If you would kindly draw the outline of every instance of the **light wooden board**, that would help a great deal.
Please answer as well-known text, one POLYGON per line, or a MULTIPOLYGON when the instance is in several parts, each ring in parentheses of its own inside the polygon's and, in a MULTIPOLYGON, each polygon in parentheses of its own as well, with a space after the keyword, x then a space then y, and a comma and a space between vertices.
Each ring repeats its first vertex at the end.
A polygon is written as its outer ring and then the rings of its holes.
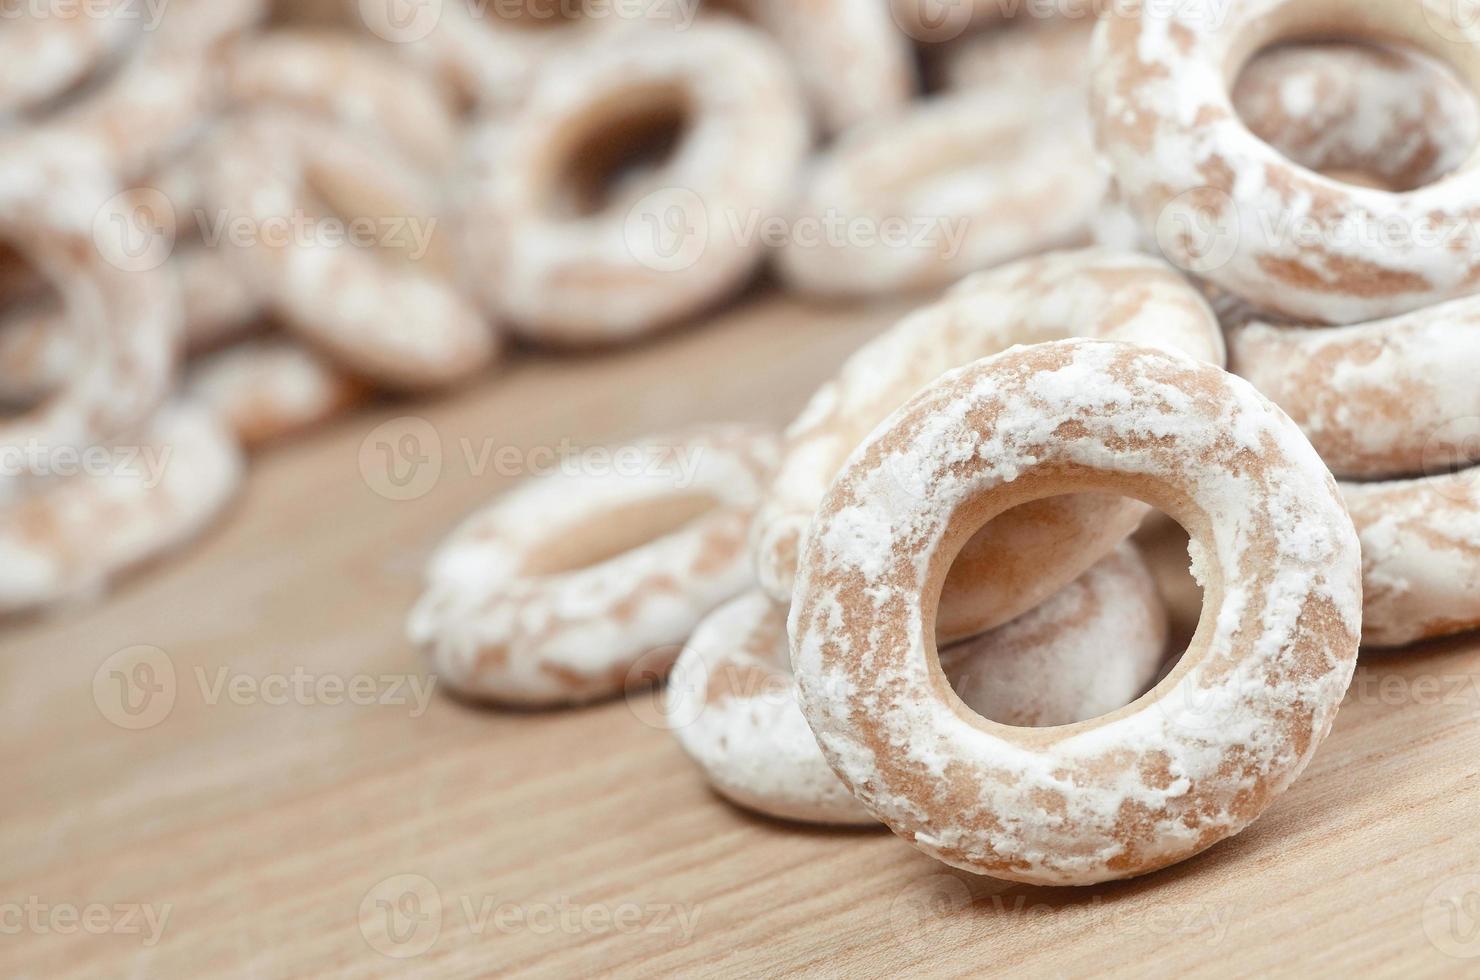
POLYGON ((98 604, 8 628, 0 636, 4 783, 0 820, 0 974, 31 976, 328 976, 540 974, 701 975, 1251 975, 1285 971, 1323 974, 1478 975, 1480 964, 1480 649, 1465 640, 1365 660, 1335 732, 1303 779, 1248 832, 1177 868, 1134 882, 1065 891, 1024 887, 951 872, 885 832, 804 830, 747 815, 714 798, 672 739, 625 701, 578 712, 517 715, 483 711, 437 696, 419 712, 407 686, 429 678, 401 631, 430 547, 510 478, 478 470, 483 449, 588 446, 710 418, 784 422, 839 360, 898 311, 818 309, 761 296, 705 325, 637 350, 597 358, 525 359, 470 391, 437 402, 385 406, 258 460, 241 503, 211 539, 98 604), (375 427, 407 415, 425 420, 442 444, 408 454, 441 463, 415 500, 389 500, 360 470, 375 427), (138 644, 160 648, 168 659, 152 677, 169 714, 141 731, 118 727, 120 685, 110 656, 138 644), (295 683, 362 684, 373 704, 343 703, 333 687, 294 693, 295 683), (168 917, 154 942, 145 912, 168 917))

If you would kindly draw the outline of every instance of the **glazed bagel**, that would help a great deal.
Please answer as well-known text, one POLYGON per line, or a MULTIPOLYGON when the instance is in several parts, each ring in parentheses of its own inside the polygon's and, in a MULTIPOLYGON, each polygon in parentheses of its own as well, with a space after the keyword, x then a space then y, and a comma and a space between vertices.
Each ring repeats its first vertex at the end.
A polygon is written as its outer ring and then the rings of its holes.
POLYGON ((1414 51, 1394 47, 1329 43, 1284 45, 1261 53, 1239 74, 1231 95, 1239 116, 1254 134, 1299 164, 1317 172, 1366 176, 1396 191, 1423 186, 1459 169, 1480 139, 1480 110, 1474 97, 1445 66, 1414 51))
MULTIPOLYGON (((1254 134, 1300 165, 1342 181, 1399 190, 1431 182, 1457 169, 1469 155, 1480 131, 1480 113, 1475 100, 1444 67, 1424 56, 1398 48, 1333 43, 1284 45, 1261 53, 1239 74, 1232 96, 1238 115, 1254 134)), ((1095 221, 1093 239, 1102 246, 1160 254, 1159 238, 1179 231, 1174 226, 1142 228, 1112 181, 1105 204, 1095 221)))
POLYGON ((106 0, 108 14, 100 17, 80 8, 71 11, 33 12, 7 18, 4 31, 0 33, 0 118, 33 109, 58 96, 100 68, 137 38, 141 25, 138 20, 120 15, 130 5, 128 0, 106 0))
POLYGON ((1342 491, 1361 540, 1364 575, 1363 643, 1377 647, 1397 647, 1480 628, 1480 475, 1480 469, 1451 474, 1379 483, 1343 484, 1342 491))
POLYGON ((613 343, 635 338, 694 314, 741 285, 765 256, 760 242, 748 238, 749 222, 779 211, 808 144, 805 108, 785 63, 767 38, 737 23, 709 20, 695 25, 678 45, 660 29, 636 29, 590 40, 552 63, 519 111, 508 122, 488 126, 475 139, 475 172, 467 217, 468 259, 487 307, 509 318, 512 329, 533 340, 564 345, 613 343), (633 156, 671 139, 678 141, 661 164, 614 176, 633 156))
MULTIPOLYGON (((784 819, 837 824, 873 824, 876 819, 856 801, 828 767, 797 705, 785 622, 786 609, 754 591, 718 609, 697 628, 674 667, 667 690, 668 714, 677 739, 719 792, 743 806, 784 819)), ((1001 724, 1028 727, 1067 725, 1115 710, 1143 693, 1155 679, 1164 660, 1168 614, 1140 555, 1127 543, 1038 608, 1002 627, 941 652, 946 677, 969 708, 1001 724)))
POLYGON ((112 195, 111 177, 95 169, 92 157, 74 155, 71 142, 37 140, 8 153, 0 149, 0 169, 8 178, 0 198, 0 236, 24 250, 31 267, 59 294, 66 328, 75 335, 70 347, 79 352, 62 381, 20 414, 0 419, 0 447, 30 459, 20 470, 0 475, 0 500, 30 476, 42 476, 51 454, 74 451, 102 443, 146 420, 163 399, 173 381, 180 334, 179 296, 172 280, 161 269, 126 270, 128 257, 107 234, 94 234, 97 227, 111 229, 113 216, 123 223, 133 219, 129 197, 112 195), (57 186, 68 187, 67 195, 57 195, 57 186))
POLYGON ((867 120, 886 118, 902 110, 915 93, 917 82, 909 41, 892 20, 887 9, 876 0, 816 0, 807 4, 788 0, 708 0, 700 5, 701 12, 707 9, 732 10, 770 35, 786 54, 801 83, 822 130, 835 134, 867 120))
MULTIPOLYGON (((925 385, 946 371, 1018 345, 1076 336, 1116 339, 1174 348, 1221 367, 1225 356, 1220 325, 1199 292, 1169 265, 1145 256, 1091 250, 1050 254, 973 276, 950 291, 944 299, 913 314, 854 354, 835 378, 818 391, 787 433, 782 465, 767 494, 751 535, 757 575, 762 588, 777 601, 790 602, 796 560, 807 528, 830 483, 869 432, 925 385)), ((1016 618, 1079 576, 1135 529, 1146 510, 1140 503, 1097 495, 1039 501, 996 522, 966 549, 941 601, 940 632, 946 640, 969 636, 1016 618)), ((901 488, 914 493, 911 474, 900 473, 901 488)))
MULTIPOLYGON (((938 73, 940 84, 947 89, 1023 89, 1025 85, 1060 84, 1072 85, 1080 91, 1081 98, 1089 80, 1088 55, 1095 19, 1087 17, 1075 19, 1027 20, 969 36, 945 47, 940 55, 938 73)), ((1088 129, 1087 108, 1082 108, 1079 117, 1088 129)))
POLYGON ((775 467, 776 437, 740 427, 719 427, 663 438, 653 437, 608 453, 613 464, 604 474, 559 472, 525 482, 467 521, 438 552, 430 566, 428 591, 411 615, 409 634, 431 657, 443 682, 467 697, 511 705, 544 706, 582 703, 619 694, 634 666, 666 670, 691 631, 709 611, 748 588, 751 578, 742 543, 761 488, 775 467), (643 461, 639 472, 619 472, 614 463, 624 456, 643 461))
POLYGON ((1158 240, 1169 257, 1231 292, 1279 314, 1308 322, 1351 323, 1393 316, 1470 294, 1480 287, 1480 251, 1469 237, 1480 212, 1480 168, 1472 155, 1460 170, 1439 183, 1395 193, 1339 183, 1293 164, 1246 128, 1231 104, 1228 81, 1259 50, 1280 41, 1320 36, 1409 44, 1456 67, 1472 93, 1480 89, 1480 25, 1465 22, 1454 6, 1435 0, 1372 4, 1353 0, 1261 0, 1231 5, 1215 0, 1190 0, 1171 9, 1127 2, 1106 13, 1096 33, 1092 100, 1098 140, 1130 208, 1144 228, 1160 228, 1158 240))
POLYGON ((1475 337, 1480 302, 1471 297, 1380 322, 1323 329, 1234 320, 1228 332, 1232 367, 1293 416, 1337 475, 1367 481, 1341 485, 1362 542, 1365 604, 1363 642, 1374 647, 1398 647, 1480 627, 1480 496, 1473 491, 1480 461, 1480 404, 1473 381, 1480 356, 1475 337))
MULTIPOLYGON (((33 113, 30 130, 74 140, 79 150, 93 153, 125 183, 139 181, 164 164, 191 139, 204 117, 219 108, 223 97, 215 71, 219 46, 263 18, 267 0, 175 0, 160 6, 158 24, 142 24, 143 6, 124 3, 112 17, 120 18, 130 42, 91 71, 85 85, 79 81, 71 92, 33 113)), ((10 137, 23 140, 30 137, 29 130, 10 137)))
POLYGON ((175 549, 198 535, 234 495, 242 480, 242 462, 238 446, 210 413, 184 402, 167 405, 143 428, 143 435, 112 451, 106 472, 88 472, 49 480, 45 488, 0 506, 0 613, 12 614, 63 601, 91 597, 124 572, 175 549))
POLYGON ((1045 77, 1005 89, 963 91, 936 97, 893 117, 848 132, 811 164, 804 178, 800 202, 790 218, 793 231, 776 254, 777 269, 789 287, 810 293, 838 296, 884 294, 940 287, 973 272, 1031 253, 1087 242, 1090 224, 1106 188, 1096 164, 1081 89, 1070 81, 1045 77))
MULTIPOLYGON (((515 4, 437 3, 410 9, 400 0, 347 0, 339 20, 369 30, 442 88, 454 93, 464 108, 499 113, 520 105, 549 61, 565 49, 604 29, 626 27, 654 16, 625 4, 605 4, 602 9, 611 16, 587 16, 582 4, 552 0, 531 0, 515 4)), ((692 0, 679 0, 680 12, 693 10, 692 0)))
POLYGON ((229 219, 261 232, 249 242, 229 242, 229 255, 254 292, 298 337, 331 354, 340 365, 393 388, 417 389, 454 384, 484 369, 498 354, 497 335, 462 293, 442 225, 447 220, 439 191, 389 148, 344 134, 332 126, 299 115, 262 111, 236 121, 231 152, 215 174, 214 192, 229 219), (318 228, 344 228, 345 234, 321 238, 318 228), (330 226, 317 219, 325 211, 341 219, 330 226))
POLYGON ((901 409, 859 450, 822 502, 801 563, 789 627, 801 707, 830 765, 868 810, 926 853, 963 870, 1034 884, 1081 885, 1144 874, 1185 859, 1246 828, 1303 771, 1330 729, 1355 667, 1361 620, 1361 564, 1358 541, 1331 475, 1297 427, 1245 381, 1182 354, 1120 343, 1073 339, 1016 349, 947 374, 901 409), (965 708, 942 674, 933 627, 938 595, 957 552, 978 529, 1002 512, 1043 496, 1087 491, 1137 495, 1186 527, 1206 602, 1197 632, 1177 667, 1147 697, 1102 718, 1058 729, 1013 729, 987 721, 965 708), (896 473, 918 473, 920 493, 899 494, 896 473))
POLYGON ((341 371, 299 343, 283 337, 252 338, 234 346, 202 356, 190 366, 185 387, 198 402, 216 414, 246 449, 253 449, 297 435, 343 413, 367 400, 372 392, 367 384, 341 371))
POLYGON ((447 94, 415 70, 361 39, 348 35, 304 30, 278 30, 241 40, 226 51, 223 68, 227 103, 238 111, 267 107, 289 109, 365 132, 392 143, 423 172, 434 174, 448 170, 460 151, 460 134, 455 105, 447 94))
MULTIPOLYGON (((1386 479, 1431 472, 1431 463, 1425 457, 1437 435, 1467 419, 1480 423, 1480 297, 1471 297, 1384 321, 1343 327, 1314 329, 1255 321, 1231 327, 1228 336, 1231 369, 1246 378, 1294 418, 1339 478, 1386 479)), ((1446 460, 1447 465, 1477 463, 1480 457, 1446 460)))

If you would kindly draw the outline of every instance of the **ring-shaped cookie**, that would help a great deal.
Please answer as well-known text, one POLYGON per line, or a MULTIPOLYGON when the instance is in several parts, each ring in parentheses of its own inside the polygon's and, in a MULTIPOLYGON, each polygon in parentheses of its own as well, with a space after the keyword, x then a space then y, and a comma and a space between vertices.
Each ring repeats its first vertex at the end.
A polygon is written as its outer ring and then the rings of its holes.
POLYGON ((256 233, 247 241, 229 241, 229 253, 256 294, 301 339, 332 354, 339 364, 388 386, 415 389, 454 384, 484 369, 499 352, 498 335, 463 292, 445 226, 449 221, 439 189, 386 145, 355 138, 329 124, 298 115, 263 110, 235 121, 235 148, 213 177, 214 194, 232 223, 242 221, 256 233), (335 217, 326 223, 319 215, 324 208, 335 217))
POLYGON ((1480 628, 1480 468, 1451 474, 1374 483, 1345 483, 1341 488, 1361 541, 1364 572, 1363 642, 1369 646, 1392 648, 1480 628))
MULTIPOLYGON (((797 705, 786 627, 786 608, 754 591, 718 609, 696 629, 674 667, 667 689, 667 716, 679 742, 717 790, 739 804, 779 818, 831 824, 874 824, 876 819, 857 802, 829 768, 797 705)), ((1025 728, 1072 724, 1117 709, 1146 691, 1158 675, 1165 655, 1168 614, 1147 568, 1134 546, 1128 542, 1048 601, 1010 624, 941 651, 945 674, 968 707, 998 722, 1025 728)))
POLYGON ((253 337, 227 348, 205 354, 189 366, 185 386, 194 398, 216 414, 247 450, 254 449, 301 433, 343 413, 367 400, 372 391, 366 383, 339 370, 315 352, 288 337, 253 337))
POLYGON ((1009 260, 1050 249, 1084 244, 1106 187, 1096 163, 1081 84, 1046 75, 1009 88, 953 92, 921 102, 901 114, 850 130, 809 165, 791 222, 792 231, 776 254, 777 269, 789 286, 805 292, 839 296, 885 294, 938 287, 1009 260))
POLYGON ((108 10, 76 8, 68 12, 53 4, 51 10, 6 17, 5 30, 0 33, 0 116, 26 112, 58 96, 100 68, 137 38, 141 20, 124 16, 129 0, 105 0, 108 10))
POLYGON ((1035 884, 1088 884, 1146 873, 1185 859, 1246 828, 1302 772, 1329 731, 1354 671, 1361 623, 1361 562, 1357 539, 1333 478, 1296 425, 1245 381, 1183 355, 1129 344, 1070 340, 1017 349, 952 372, 907 404, 861 448, 822 503, 802 561, 789 628, 802 709, 830 765, 871 812, 926 853, 964 870, 1035 884), (1030 499, 1084 490, 1138 495, 1185 526, 1206 600, 1197 632, 1177 667, 1147 697, 1099 719, 1056 729, 1020 729, 994 724, 967 710, 941 673, 934 628, 937 597, 957 551, 987 520, 1030 499), (899 493, 901 471, 918 473, 922 492, 899 493))
POLYGON ((460 133, 454 105, 446 94, 414 69, 365 40, 349 35, 307 30, 276 30, 246 38, 226 50, 222 68, 226 101, 233 109, 246 110, 268 106, 293 110, 370 132, 395 144, 400 151, 430 175, 448 170, 460 151, 460 133))
MULTIPOLYGON (((1342 327, 1279 326, 1257 321, 1229 326, 1229 366, 1295 418, 1337 477, 1356 479, 1390 479, 1434 472, 1435 441, 1452 432, 1451 442, 1462 443, 1480 429, 1480 297, 1470 297, 1383 321, 1342 327)), ((1444 467, 1480 463, 1480 446, 1469 446, 1467 458, 1446 457, 1444 467)))
POLYGON ((805 4, 789 0, 729 0, 700 2, 701 14, 707 6, 734 11, 763 30, 781 47, 796 72, 822 130, 835 134, 867 120, 890 117, 905 107, 918 86, 910 43, 898 28, 884 5, 875 0, 819 0, 805 4))
POLYGON ((75 141, 79 150, 94 153, 127 184, 147 177, 189 141, 205 118, 220 107, 223 95, 216 72, 220 44, 257 23, 265 15, 266 0, 175 0, 159 9, 157 24, 141 24, 139 10, 127 9, 115 15, 132 25, 133 44, 126 46, 115 62, 101 64, 77 91, 38 111, 33 122, 40 132, 63 135, 75 141))
MULTIPOLYGON (((853 450, 896 408, 944 372, 1017 345, 1078 336, 1122 340, 1173 348, 1221 367, 1225 358, 1221 328, 1199 292, 1179 272, 1155 258, 1087 249, 1041 256, 970 277, 937 303, 917 311, 855 353, 834 379, 822 387, 787 432, 783 461, 755 523, 752 538, 758 582, 777 601, 790 601, 796 560, 803 537, 819 502, 853 450)), ((993 523, 963 553, 960 572, 952 575, 942 602, 940 629, 944 639, 966 637, 1017 618, 1080 575, 1135 529, 1146 509, 1136 502, 1095 495, 1038 501, 993 523)))
POLYGON ((1473 237, 1480 210, 1480 156, 1472 155, 1460 170, 1437 183, 1397 193, 1341 183, 1296 165, 1250 132, 1231 105, 1230 82, 1255 53, 1276 42, 1335 37, 1412 45, 1456 67, 1472 93, 1480 90, 1480 23, 1468 21, 1447 0, 1371 3, 1364 0, 1266 0, 1232 4, 1211 0, 1152 6, 1134 0, 1106 13, 1097 29, 1092 97, 1098 142, 1132 211, 1145 228, 1158 228, 1158 240, 1167 256, 1240 297, 1292 318, 1323 323, 1353 323, 1397 315, 1480 291, 1480 254, 1473 237))
POLYGON ((1360 175, 1397 190, 1423 186, 1460 168, 1480 140, 1480 105, 1448 68, 1416 52, 1402 48, 1347 44, 1286 44, 1258 54, 1239 75, 1231 93, 1235 108, 1254 134, 1302 166, 1318 172, 1360 175))
POLYGON ((552 61, 521 108, 507 122, 496 122, 475 138, 475 170, 467 214, 468 260, 486 307, 509 318, 511 329, 533 340, 566 346, 627 341, 694 314, 742 285, 766 255, 754 223, 780 212, 808 144, 807 113, 789 67, 769 39, 744 25, 719 19, 697 23, 677 42, 666 32, 649 27, 601 34, 552 61), (655 166, 630 167, 632 154, 659 149, 671 140, 665 158, 655 166))
POLYGON ((717 427, 664 438, 653 437, 613 450, 544 461, 556 471, 525 482, 464 523, 441 548, 430 565, 428 590, 410 618, 409 635, 429 653, 443 682, 466 696, 505 704, 543 706, 580 703, 620 694, 633 667, 667 670, 690 632, 712 609, 745 590, 752 581, 744 546, 745 533, 761 489, 777 461, 777 437, 742 427, 717 427))
POLYGON ((7 174, 6 188, 0 195, 0 235, 24 252, 36 272, 59 291, 65 326, 76 334, 72 348, 80 352, 61 384, 23 412, 0 421, 0 446, 22 455, 24 462, 0 476, 0 498, 15 488, 18 480, 45 475, 49 453, 76 450, 101 443, 146 420, 163 399, 174 379, 180 332, 180 301, 173 280, 158 268, 130 270, 129 255, 114 245, 111 218, 127 223, 134 215, 125 195, 112 197, 111 176, 95 169, 93 158, 73 156, 71 142, 46 138, 0 153, 0 170, 7 174), (55 193, 58 186, 69 188, 66 194, 55 193))
POLYGON ((107 457, 107 472, 82 471, 76 475, 54 478, 42 489, 0 507, 0 613, 19 613, 61 601, 91 598, 119 576, 192 540, 216 517, 237 491, 243 478, 242 453, 229 432, 205 408, 182 401, 165 405, 124 447, 92 446, 86 451, 107 457))

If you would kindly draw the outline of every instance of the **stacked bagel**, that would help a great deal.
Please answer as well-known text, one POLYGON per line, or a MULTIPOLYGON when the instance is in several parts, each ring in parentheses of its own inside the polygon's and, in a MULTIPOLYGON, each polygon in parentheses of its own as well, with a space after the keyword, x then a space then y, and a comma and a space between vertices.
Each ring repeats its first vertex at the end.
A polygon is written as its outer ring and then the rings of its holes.
POLYGON ((1480 71, 1474 60, 1474 28, 1444 4, 1379 4, 1348 28, 1359 42, 1407 44, 1408 48, 1328 45, 1278 48, 1272 58, 1289 74, 1281 80, 1251 67, 1235 88, 1241 118, 1220 79, 1239 51, 1299 38, 1332 16, 1332 5, 1286 2, 1236 6, 1213 28, 1212 2, 1192 3, 1172 17, 1110 16, 1099 33, 1093 91, 1099 140, 1141 240, 1203 279, 1225 313, 1231 366, 1294 417, 1338 478, 1362 541, 1365 585, 1364 643, 1374 646, 1402 646, 1480 627, 1480 442, 1480 391, 1472 381, 1480 364, 1480 262, 1476 248, 1475 103, 1480 71), (1174 90, 1185 104, 1174 117, 1156 102, 1174 90), (1148 38, 1159 31, 1186 37, 1184 44, 1155 46, 1148 38))
POLYGON ((794 821, 886 825, 928 853, 970 871, 1054 885, 1139 875, 1184 859, 1245 828, 1300 774, 1330 730, 1360 643, 1395 646, 1480 627, 1480 402, 1471 379, 1480 296, 1475 167, 1480 34, 1443 4, 1302 0, 1111 5, 1067 3, 1054 17, 1003 24, 1001 4, 866 0, 528 4, 506 7, 337 0, 269 7, 264 0, 177 0, 152 24, 123 2, 66 17, 35 9, 0 36, 0 191, 1 397, 16 407, 0 440, 15 465, 0 474, 0 613, 85 593, 200 532, 240 485, 243 450, 289 436, 376 396, 441 392, 487 372, 511 340, 549 349, 615 347, 695 319, 770 270, 787 290, 841 299, 947 289, 851 356, 784 433, 726 424, 651 437, 526 483, 471 517, 438 552, 409 629, 448 685, 469 698, 527 707, 583 705, 671 675, 665 710, 679 741, 717 790, 745 806, 794 821), (1185 527, 1206 610, 1184 654, 1169 658, 1168 611, 1132 536, 1155 507, 1185 527), (1340 32, 1419 50, 1310 44, 1340 32), (1352 224, 1400 232, 1397 242, 1344 237, 1352 224))
MULTIPOLYGON (((1472 66, 1473 27, 1395 4, 1355 19, 1355 41, 1411 42, 1421 50, 1304 41, 1342 32, 1335 1, 1261 0, 1232 8, 1202 0, 1178 8, 1116 4, 1093 36, 1076 17, 973 33, 930 59, 941 93, 852 120, 805 168, 791 216, 821 224, 829 214, 963 219, 963 233, 918 249, 855 242, 783 243, 774 256, 781 281, 801 291, 848 297, 957 284, 854 354, 781 437, 749 433, 752 463, 724 494, 669 467, 635 482, 563 477, 527 484, 471 520, 440 553, 410 631, 455 689, 495 704, 579 705, 668 676, 665 720, 714 787, 739 805, 797 822, 886 825, 934 857, 967 870, 1039 884, 1082 884, 1145 873, 1186 858, 1248 826, 1300 773, 1330 730, 1361 643, 1389 647, 1480 626, 1480 501, 1464 468, 1480 462, 1472 383, 1473 248, 1395 254, 1258 239, 1260 227, 1290 211, 1326 232, 1354 211, 1464 225, 1470 153, 1480 128, 1474 96, 1428 55, 1472 66), (1185 654, 1168 658, 1167 609, 1132 541, 1152 503, 1186 528, 1205 610, 1185 654), (1102 248, 1019 257, 1094 237, 1102 248), (1198 240, 1198 230, 1231 228, 1236 240, 1198 240)), ((918 32, 954 35, 993 13, 957 4, 955 24, 913 17, 913 4, 893 5, 918 32)), ((659 195, 660 210, 686 226, 714 218, 692 202, 659 195)), ((654 439, 671 458, 733 431, 654 439)))

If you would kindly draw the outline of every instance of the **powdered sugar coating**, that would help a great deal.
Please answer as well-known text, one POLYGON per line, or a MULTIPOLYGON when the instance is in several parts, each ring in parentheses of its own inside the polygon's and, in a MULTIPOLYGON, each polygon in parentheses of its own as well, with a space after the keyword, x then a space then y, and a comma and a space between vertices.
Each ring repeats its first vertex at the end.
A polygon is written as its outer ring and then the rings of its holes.
POLYGON ((1389 648, 1480 628, 1480 469, 1419 479, 1362 484, 1343 484, 1342 491, 1361 539, 1364 570, 1364 644, 1389 648))
POLYGON ((1361 618, 1361 568, 1357 539, 1330 474, 1296 426, 1244 381, 1175 353, 1116 343, 1074 340, 1020 348, 951 373, 906 405, 858 451, 821 506, 801 564, 789 629, 801 705, 828 761, 864 804, 898 833, 938 859, 970 871, 1038 884, 1086 884, 1150 872, 1186 858, 1245 828, 1298 776, 1328 733, 1354 669, 1361 618), (1205 613, 1184 660, 1147 698, 1099 720, 1059 729, 1008 729, 971 715, 948 688, 934 652, 934 599, 957 550, 983 521, 1028 498, 1089 488, 1140 495, 1178 520, 1193 536, 1194 571, 1205 585, 1205 613), (902 493, 894 473, 918 472, 928 492, 902 493))
POLYGON ((907 39, 892 21, 885 6, 876 0, 812 0, 803 4, 792 0, 730 0, 729 7, 770 35, 786 54, 798 77, 823 131, 837 133, 867 120, 891 117, 905 107, 917 87, 911 49, 907 39))
MULTIPOLYGON (((775 257, 779 273, 793 288, 827 295, 872 295, 923 289, 952 283, 965 275, 1044 250, 1084 244, 1105 188, 1092 143, 1083 75, 1058 71, 1063 56, 1054 47, 1028 46, 1030 69, 1007 85, 970 87, 924 100, 897 117, 882 119, 846 132, 809 165, 791 222, 795 230, 775 257)), ((1080 42, 1080 65, 1084 65, 1088 33, 1043 30, 1021 33, 1066 35, 1080 42)), ((998 52, 1023 57, 1024 48, 1003 45, 998 52)))
POLYGON ((1473 96, 1445 66, 1415 51, 1384 46, 1328 43, 1283 45, 1260 54, 1239 75, 1232 93, 1233 105, 1254 134, 1303 166, 1321 172, 1352 172, 1380 179, 1395 190, 1428 184, 1460 168, 1480 138, 1480 111, 1473 96))
MULTIPOLYGON (((129 270, 124 256, 108 250, 108 237, 94 235, 94 221, 106 222, 111 213, 126 221, 132 214, 128 196, 112 196, 111 175, 98 170, 98 161, 67 138, 47 136, 0 153, 0 167, 7 175, 6 189, 0 195, 0 236, 24 250, 34 269, 58 290, 64 310, 60 322, 75 336, 69 347, 82 353, 70 365, 64 381, 28 410, 0 421, 0 445, 13 447, 48 470, 51 454, 100 444, 146 421, 165 396, 173 380, 180 336, 180 303, 175 283, 162 269, 129 270), (69 194, 55 194, 56 186, 67 186, 69 194)), ((27 474, 7 474, 0 481, 0 500, 16 492, 27 474)))
MULTIPOLYGON (((1432 470, 1426 456, 1447 427, 1470 420, 1473 432, 1480 424, 1480 298, 1466 298, 1388 320, 1337 328, 1312 329, 1298 326, 1277 326, 1257 321, 1234 327, 1229 332, 1230 366, 1294 417, 1337 476, 1360 479, 1401 477, 1432 470)), ((1472 457, 1452 462, 1480 462, 1472 457)))
POLYGON ((449 169, 460 150, 459 124, 451 97, 420 73, 369 42, 348 35, 306 30, 277 30, 244 39, 224 52, 223 84, 228 102, 240 110, 270 106, 290 108, 389 140, 404 155, 429 174, 449 169))
POLYGON ((294 114, 263 110, 234 122, 235 152, 220 159, 210 186, 227 219, 261 231, 249 241, 228 240, 229 255, 256 293, 295 333, 351 369, 390 387, 414 389, 453 384, 482 371, 499 353, 499 337, 461 288, 449 240, 451 218, 438 187, 387 146, 353 137, 324 122, 294 114), (349 228, 369 227, 370 238, 320 235, 317 223, 306 233, 293 230, 295 215, 313 214, 324 205, 343 214, 349 228))
POLYGON ((780 212, 810 141, 806 109, 789 67, 768 38, 736 22, 715 20, 695 24, 677 45, 669 33, 652 27, 600 33, 553 60, 518 113, 480 128, 471 138, 474 165, 467 205, 468 259, 486 307, 505 315, 521 335, 551 344, 582 345, 628 341, 692 315, 740 286, 765 257, 753 225, 780 212), (595 158, 633 141, 633 133, 655 125, 660 131, 680 120, 677 144, 661 165, 637 168, 618 181, 612 172, 590 174, 601 186, 595 202, 583 200, 574 173, 582 164, 602 170, 595 158))
POLYGON ((0 612, 13 613, 64 600, 90 597, 126 571, 178 547, 197 536, 215 518, 240 486, 243 466, 239 447, 211 413, 185 401, 165 406, 105 474, 86 473, 49 481, 24 497, 0 507, 0 612))
POLYGON ((1345 185, 1293 165, 1246 128, 1229 102, 1229 82, 1254 53, 1268 44, 1291 37, 1332 35, 1409 43, 1456 66, 1472 90, 1480 90, 1480 25, 1463 22, 1456 8, 1440 2, 1362 3, 1339 0, 1193 0, 1177 5, 1120 4, 1103 18, 1096 35, 1093 101, 1098 141, 1131 208, 1145 228, 1167 219, 1173 227, 1161 244, 1175 258, 1227 290, 1285 316, 1322 323, 1351 323, 1391 316, 1473 293, 1480 284, 1480 256, 1471 237, 1480 211, 1480 173, 1471 160, 1457 173, 1438 183, 1399 193, 1345 185), (1188 230, 1192 227, 1217 230, 1213 247, 1188 230))
MULTIPOLYGON (((1015 346, 1075 336, 1122 339, 1182 350, 1197 358, 1222 366, 1226 354, 1217 320, 1197 290, 1169 265, 1145 256, 1090 250, 1043 255, 965 279, 939 302, 914 313, 855 353, 835 378, 820 389, 788 430, 782 466, 768 491, 751 536, 760 586, 777 601, 790 601, 799 544, 821 499, 852 451, 898 406, 946 371, 1015 346)), ((1091 495, 1037 502, 992 524, 962 557, 968 590, 948 585, 951 595, 942 602, 942 636, 957 639, 1004 623, 1029 610, 1086 570, 1136 528, 1146 509, 1136 502, 1091 495), (974 568, 977 553, 991 555, 986 567, 974 568)))
POLYGON ((367 399, 370 388, 291 339, 279 337, 252 338, 230 348, 206 354, 191 365, 185 383, 192 396, 216 414, 246 448, 254 448, 298 434, 340 414, 367 399))
MULTIPOLYGON (((877 821, 832 773, 801 713, 791 672, 785 608, 754 591, 717 610, 698 627, 676 664, 668 686, 669 715, 676 737, 718 791, 742 805, 781 818, 820 823, 869 825, 877 821)), ((1012 623, 942 651, 942 665, 966 706, 1006 725, 1033 726, 1068 724, 1119 708, 1146 690, 1163 664, 1168 614, 1139 554, 1129 542, 1042 605, 1012 623)))
POLYGON ((634 454, 646 463, 636 472, 608 469, 546 475, 523 483, 465 522, 432 558, 427 591, 410 617, 409 634, 431 657, 444 681, 465 695, 505 703, 539 705, 578 703, 618 694, 635 664, 666 670, 693 628, 714 608, 746 589, 751 580, 742 542, 762 486, 774 468, 778 450, 776 436, 733 425, 643 440, 611 454, 634 454), (682 527, 668 529, 674 513, 686 515, 682 527))

